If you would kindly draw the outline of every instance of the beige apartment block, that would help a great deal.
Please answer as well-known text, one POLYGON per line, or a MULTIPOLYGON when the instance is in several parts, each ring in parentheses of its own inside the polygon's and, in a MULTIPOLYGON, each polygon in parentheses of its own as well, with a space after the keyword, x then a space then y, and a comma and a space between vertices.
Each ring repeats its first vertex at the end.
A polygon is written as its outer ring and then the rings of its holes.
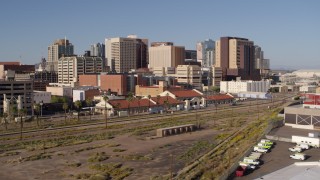
POLYGON ((103 61, 101 57, 87 57, 83 56, 79 57, 78 56, 74 56, 72 57, 63 57, 59 59, 58 64, 58 83, 65 84, 70 84, 73 86, 77 83, 79 82, 79 75, 88 74, 94 74, 102 72, 102 61, 103 61))
POLYGON ((230 39, 229 42, 229 68, 232 69, 243 68, 243 65, 239 63, 243 62, 241 60, 241 56, 244 51, 240 49, 244 46, 252 46, 255 44, 251 41, 240 39, 230 39), (242 53, 240 53, 241 51, 242 53))
POLYGON ((184 64, 185 54, 185 47, 181 46, 174 46, 170 44, 167 44, 169 45, 163 43, 162 45, 155 46, 151 46, 149 49, 149 66, 150 68, 159 67, 177 67, 178 65, 182 65, 184 64))
POLYGON ((110 38, 105 40, 106 48, 106 52, 107 66, 109 66, 111 70, 112 71, 116 71, 114 72, 121 73, 128 72, 133 69, 143 68, 147 67, 148 57, 148 39, 140 39, 135 36, 132 36, 132 35, 127 38, 120 37, 114 38, 110 38))
POLYGON ((193 86, 193 88, 200 90, 202 90, 201 75, 201 69, 199 66, 195 65, 178 65, 177 69, 176 67, 176 72, 175 76, 177 80, 178 83, 188 84, 192 86, 193 86))

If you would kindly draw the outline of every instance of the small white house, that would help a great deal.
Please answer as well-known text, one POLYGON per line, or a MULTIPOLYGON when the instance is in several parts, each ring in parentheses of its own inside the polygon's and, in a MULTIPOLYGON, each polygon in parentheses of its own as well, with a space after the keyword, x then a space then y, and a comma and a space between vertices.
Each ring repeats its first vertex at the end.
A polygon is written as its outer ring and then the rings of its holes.
POLYGON ((38 104, 41 102, 44 103, 50 103, 51 101, 51 92, 41 91, 33 91, 33 98, 35 103, 38 104))

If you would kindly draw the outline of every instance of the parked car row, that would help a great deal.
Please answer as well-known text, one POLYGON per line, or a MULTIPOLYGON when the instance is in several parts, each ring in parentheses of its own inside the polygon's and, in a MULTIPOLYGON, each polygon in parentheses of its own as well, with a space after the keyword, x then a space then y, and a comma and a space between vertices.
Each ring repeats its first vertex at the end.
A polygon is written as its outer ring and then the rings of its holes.
POLYGON ((301 152, 305 150, 310 148, 311 147, 307 144, 303 144, 302 143, 298 144, 295 146, 291 148, 289 148, 289 151, 294 152, 296 153, 294 154, 292 154, 289 156, 291 159, 304 160, 306 159, 306 154, 302 153, 301 152))
POLYGON ((239 166, 236 171, 236 176, 241 176, 245 175, 246 172, 249 171, 255 170, 261 163, 260 159, 263 154, 263 153, 267 153, 272 148, 274 144, 272 141, 265 139, 261 139, 261 141, 255 146, 254 147, 253 151, 249 156, 245 157, 244 158, 243 160, 239 162, 239 166))
POLYGON ((253 150, 256 152, 266 153, 269 152, 272 147, 273 147, 274 143, 271 141, 267 139, 261 139, 261 140, 256 146, 255 145, 253 150))

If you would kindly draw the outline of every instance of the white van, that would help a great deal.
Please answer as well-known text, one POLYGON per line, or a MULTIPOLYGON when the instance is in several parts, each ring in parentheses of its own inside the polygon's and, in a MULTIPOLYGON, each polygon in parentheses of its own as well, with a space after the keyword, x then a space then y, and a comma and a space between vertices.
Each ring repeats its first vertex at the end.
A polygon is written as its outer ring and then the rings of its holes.
POLYGON ((309 149, 309 145, 307 144, 297 144, 297 147, 299 147, 303 149, 309 149))
POLYGON ((248 163, 255 165, 259 165, 260 163, 258 160, 252 159, 248 157, 245 157, 243 161, 243 162, 248 163))
POLYGON ((269 150, 258 146, 254 146, 254 149, 252 149, 256 152, 267 153, 268 151, 269 150))
POLYGON ((290 158, 294 159, 305 160, 306 159, 306 155, 302 153, 295 153, 297 154, 290 155, 290 158))

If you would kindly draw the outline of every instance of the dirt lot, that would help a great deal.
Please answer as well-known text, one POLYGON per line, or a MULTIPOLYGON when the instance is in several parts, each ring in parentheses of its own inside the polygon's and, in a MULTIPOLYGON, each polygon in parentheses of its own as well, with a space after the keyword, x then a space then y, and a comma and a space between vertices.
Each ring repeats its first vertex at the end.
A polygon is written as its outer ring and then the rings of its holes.
POLYGON ((183 161, 178 158, 181 152, 188 148, 194 143, 203 140, 212 140, 214 135, 220 133, 211 129, 167 137, 148 140, 142 140, 132 136, 124 135, 118 136, 113 139, 65 147, 51 148, 45 153, 51 155, 51 159, 44 159, 32 161, 25 161, 19 162, 19 160, 32 155, 41 153, 41 151, 23 151, 18 155, 1 157, 0 160, 1 164, 0 171, 0 179, 4 178, 8 180, 27 179, 75 179, 74 175, 87 172, 88 173, 95 173, 86 167, 95 163, 88 162, 88 158, 97 152, 105 152, 109 159, 100 162, 103 163, 121 163, 133 169, 133 173, 126 179, 148 179, 154 176, 168 174, 170 173, 170 154, 173 154, 172 162, 174 172, 184 166, 183 161), (140 155, 144 158, 137 160, 129 160, 125 157, 130 156, 135 156, 140 155), (95 147, 97 146, 103 146, 98 148, 90 150, 85 150, 77 153, 76 150, 83 149, 89 147, 95 147), (122 152, 114 152, 116 148, 124 151, 122 152), (74 167, 72 166, 77 163, 82 164, 78 167, 74 167), (7 161, 15 161, 11 163, 7 161))

